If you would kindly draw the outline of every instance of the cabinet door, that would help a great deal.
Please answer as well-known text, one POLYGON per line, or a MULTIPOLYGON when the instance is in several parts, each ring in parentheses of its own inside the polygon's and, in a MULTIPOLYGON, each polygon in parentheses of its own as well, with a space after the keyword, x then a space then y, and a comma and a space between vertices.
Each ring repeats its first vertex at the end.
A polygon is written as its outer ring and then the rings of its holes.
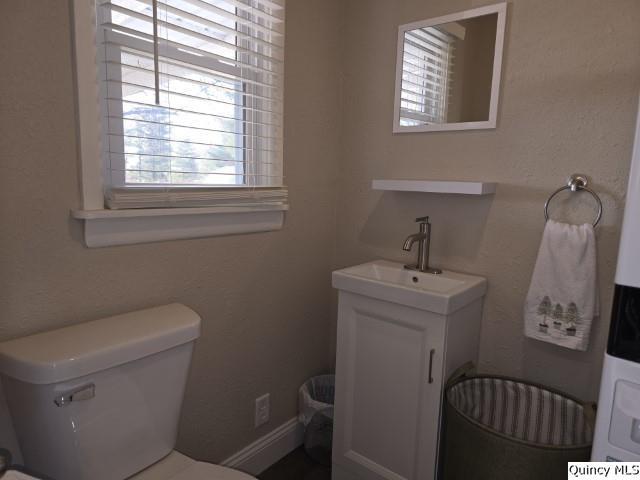
POLYGON ((445 318, 427 312, 340 291, 338 320, 334 441, 333 448, 334 480, 433 480, 435 475, 441 397, 445 318))

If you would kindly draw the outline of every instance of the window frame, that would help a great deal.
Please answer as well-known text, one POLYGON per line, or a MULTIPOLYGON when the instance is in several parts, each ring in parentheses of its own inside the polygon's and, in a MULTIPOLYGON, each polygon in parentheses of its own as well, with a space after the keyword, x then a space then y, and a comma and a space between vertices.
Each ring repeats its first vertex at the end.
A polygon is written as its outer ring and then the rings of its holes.
POLYGON ((105 163, 102 156, 103 135, 101 125, 101 115, 98 55, 96 40, 96 0, 73 0, 72 17, 72 41, 75 75, 77 147, 80 195, 80 208, 71 211, 71 216, 84 223, 85 245, 89 247, 100 247, 224 235, 272 231, 283 229, 285 213, 289 208, 288 204, 276 205, 254 205, 230 207, 221 206, 166 208, 144 208, 112 210, 105 207, 105 163))

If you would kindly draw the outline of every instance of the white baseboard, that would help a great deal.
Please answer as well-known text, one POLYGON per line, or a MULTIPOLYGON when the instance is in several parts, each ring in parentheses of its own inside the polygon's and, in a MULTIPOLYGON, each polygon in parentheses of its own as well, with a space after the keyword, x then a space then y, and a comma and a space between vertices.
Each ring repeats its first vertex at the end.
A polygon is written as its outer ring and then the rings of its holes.
POLYGON ((247 473, 251 475, 256 475, 262 472, 302 444, 304 431, 303 427, 299 422, 296 416, 236 453, 222 462, 221 465, 236 469, 247 473))

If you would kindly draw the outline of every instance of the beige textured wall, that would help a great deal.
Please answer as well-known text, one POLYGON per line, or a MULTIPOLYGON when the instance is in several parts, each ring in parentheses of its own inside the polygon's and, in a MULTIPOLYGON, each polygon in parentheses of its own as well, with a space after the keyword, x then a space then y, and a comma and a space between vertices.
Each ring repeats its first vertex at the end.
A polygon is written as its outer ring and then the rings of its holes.
POLYGON ((482 369, 540 380, 589 398, 595 397, 606 330, 640 73, 639 44, 640 4, 635 0, 516 0, 511 4, 498 129, 494 131, 391 135, 397 25, 478 5, 470 0, 288 0, 285 167, 293 206, 282 232, 91 250, 82 247, 80 226, 68 216, 78 202, 68 10, 67 0, 1 0, 0 5, 0 249, 0 340, 173 300, 190 305, 203 315, 204 325, 188 386, 179 445, 185 452, 199 458, 218 461, 295 414, 295 391, 303 379, 329 366, 330 268, 381 257, 407 261, 414 256, 401 253, 401 243, 415 228, 413 217, 429 213, 434 224, 433 261, 440 266, 487 276, 490 283, 481 342, 482 369), (546 196, 574 171, 589 173, 605 202, 605 216, 599 232, 603 319, 597 327, 588 353, 572 352, 522 339, 521 308, 543 225, 541 208, 546 196), (500 182, 497 195, 484 198, 371 192, 370 180, 384 177, 480 179, 500 182), (272 394, 272 422, 257 431, 252 426, 253 398, 268 391, 272 394))
POLYGON ((297 387, 308 377, 329 368, 330 271, 334 233, 335 165, 339 155, 338 50, 340 17, 337 0, 294 0, 289 2, 288 19, 285 125, 285 172, 290 189, 292 208, 280 232, 89 250, 82 246, 80 224, 69 219, 69 210, 79 206, 68 5, 68 0, 4 0, 0 1, 0 243, 0 340, 144 307, 176 301, 191 306, 203 316, 203 334, 198 343, 188 386, 178 447, 194 457, 216 461, 222 459, 295 415, 297 387), (256 431, 253 427, 253 399, 266 392, 271 392, 272 421, 256 431))
POLYGON ((538 380, 590 399, 596 396, 606 336, 624 194, 630 158, 640 75, 640 3, 635 0, 514 0, 510 2, 498 130, 489 131, 405 134, 391 135, 397 25, 492 2, 463 0, 352 0, 347 3, 345 18, 347 26, 344 44, 345 102, 341 178, 339 187, 336 267, 382 257, 407 262, 415 257, 400 251, 405 236, 416 231, 414 217, 430 214, 433 225, 432 259, 435 265, 488 277, 489 287, 481 338, 481 368, 485 370, 538 380), (598 228, 603 319, 597 323, 589 351, 581 354, 523 338, 521 310, 544 224, 541 207, 549 193, 563 184, 566 175, 575 172, 589 173, 606 206, 602 226, 598 228), (370 183, 373 178, 422 178, 496 181, 500 184, 496 195, 482 198, 445 195, 371 192, 370 183))

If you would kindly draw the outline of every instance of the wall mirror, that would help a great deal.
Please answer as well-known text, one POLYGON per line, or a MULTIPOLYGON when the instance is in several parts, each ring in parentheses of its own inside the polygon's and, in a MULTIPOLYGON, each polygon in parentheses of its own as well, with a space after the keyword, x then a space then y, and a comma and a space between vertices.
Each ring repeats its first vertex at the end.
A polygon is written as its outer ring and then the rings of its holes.
POLYGON ((502 3, 399 26, 397 58, 394 114, 394 133, 453 130, 484 129, 495 128, 497 115, 507 4, 502 3))

